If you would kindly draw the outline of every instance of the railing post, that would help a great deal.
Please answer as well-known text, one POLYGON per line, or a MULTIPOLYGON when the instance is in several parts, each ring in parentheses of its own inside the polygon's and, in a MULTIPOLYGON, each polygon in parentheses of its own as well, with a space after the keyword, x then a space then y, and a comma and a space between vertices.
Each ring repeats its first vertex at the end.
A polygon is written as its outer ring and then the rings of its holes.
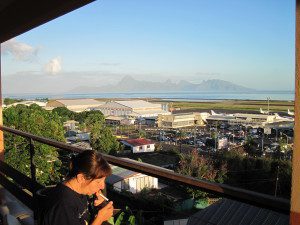
POLYGON ((29 138, 29 145, 30 157, 30 161, 31 179, 35 182, 32 182, 33 186, 32 184, 31 190, 33 198, 33 206, 34 220, 37 220, 38 216, 37 215, 38 210, 37 207, 38 203, 37 205, 36 190, 37 192, 35 184, 37 182, 36 177, 36 167, 34 161, 35 150, 34 149, 34 143, 32 139, 33 138, 29 138))
POLYGON ((30 155, 30 165, 31 175, 32 181, 33 179, 36 183, 36 169, 34 161, 34 157, 35 153, 33 140, 30 138, 29 137, 29 141, 30 155))
MULTIPOLYGON (((2 108, 2 84, 1 67, 1 54, 0 56, 0 125, 3 125, 3 121, 2 108)), ((3 132, 4 131, 0 130, 0 160, 4 160, 4 140, 3 136, 4 138, 3 132)), ((0 47, 0 52, 1 50, 1 45, 0 47)))
POLYGON ((295 36, 296 34, 295 42, 296 40, 295 47, 295 105, 294 109, 295 115, 294 122, 295 120, 294 131, 294 143, 292 169, 292 186, 291 199, 290 222, 291 225, 300 225, 300 162, 299 164, 300 156, 300 61, 300 4, 300 0, 296 0, 296 29, 295 36))

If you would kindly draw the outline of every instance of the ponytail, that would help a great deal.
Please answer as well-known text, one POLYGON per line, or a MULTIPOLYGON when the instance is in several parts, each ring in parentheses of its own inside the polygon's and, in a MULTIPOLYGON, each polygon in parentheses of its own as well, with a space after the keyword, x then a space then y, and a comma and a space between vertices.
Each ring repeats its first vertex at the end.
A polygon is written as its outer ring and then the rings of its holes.
POLYGON ((112 173, 111 168, 107 161, 103 158, 101 154, 93 150, 87 150, 75 155, 75 154, 71 156, 71 159, 69 165, 69 171, 67 177, 69 179, 76 177, 79 173, 82 173, 87 180, 91 180, 109 176, 112 173))

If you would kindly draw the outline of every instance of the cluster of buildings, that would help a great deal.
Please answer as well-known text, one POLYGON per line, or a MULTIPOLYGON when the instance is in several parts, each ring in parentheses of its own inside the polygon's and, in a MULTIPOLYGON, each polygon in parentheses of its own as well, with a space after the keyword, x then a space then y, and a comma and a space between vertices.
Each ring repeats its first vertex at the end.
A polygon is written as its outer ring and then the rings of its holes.
POLYGON ((65 107, 70 110, 75 112, 79 112, 95 110, 101 111, 106 118, 106 123, 113 125, 128 125, 133 124, 137 121, 139 123, 156 126, 162 128, 172 129, 196 126, 203 126, 207 124, 213 126, 223 124, 224 126, 241 125, 248 127, 259 128, 292 128, 295 120, 291 117, 283 117, 276 114, 263 114, 259 113, 255 114, 244 113, 226 114, 218 114, 213 111, 210 113, 206 112, 196 113, 171 113, 167 104, 154 103, 142 100, 141 100, 99 101, 95 99, 57 99, 46 102, 36 101, 25 101, 15 103, 6 107, 14 106, 18 104, 22 104, 27 105, 36 104, 48 110, 51 110, 58 107, 65 107))
POLYGON ((166 115, 160 114, 157 118, 157 126, 161 128, 172 128, 177 129, 175 128, 191 127, 196 125, 199 126, 204 126, 206 119, 211 115, 208 113, 204 112, 202 113, 183 113, 166 115))
MULTIPOLYGON (((27 105, 36 104, 48 110, 51 110, 58 107, 65 107, 73 112, 94 111, 101 111, 105 117, 107 125, 117 125, 144 124, 154 126, 160 129, 178 129, 199 126, 212 126, 210 127, 221 126, 226 127, 238 125, 255 128, 262 128, 267 129, 287 127, 293 128, 294 120, 292 117, 283 117, 276 114, 253 114, 245 113, 223 114, 218 114, 213 111, 209 112, 196 112, 186 113, 170 112, 166 104, 153 103, 142 100, 105 101, 100 101, 93 99, 63 99, 59 100, 50 100, 49 102, 27 101, 15 103, 10 106, 15 106, 19 104, 27 105)), ((191 209, 194 205, 194 200, 187 197, 183 197, 167 191, 169 186, 159 182, 158 178, 112 165, 112 175, 106 179, 106 184, 114 190, 118 192, 130 192, 135 195, 146 188, 151 189, 159 189, 159 192, 166 195, 170 198, 175 199, 174 210, 191 209)), ((90 143, 90 133, 78 129, 79 123, 73 120, 69 120, 64 123, 64 128, 66 131, 66 139, 69 144, 86 149, 92 149, 90 143)), ((134 139, 127 139, 119 140, 124 148, 124 153, 129 153, 139 157, 143 155, 149 157, 148 153, 155 152, 155 141, 142 138, 136 138, 134 139)), ((217 140, 211 139, 213 145, 219 149, 227 148, 229 144, 228 139, 224 137, 217 140)), ((165 225, 174 224, 186 224, 189 219, 179 220, 165 221, 165 225)), ((127 158, 125 160, 133 160, 127 158)), ((209 206, 206 210, 210 210, 209 206)))
MULTIPOLYGON (((249 126, 255 128, 273 128, 277 126, 293 126, 294 120, 290 117, 282 117, 277 114, 270 115, 262 114, 237 113, 233 114, 218 114, 212 111, 211 112, 171 113, 166 105, 148 102, 143 100, 109 101, 105 102, 92 99, 75 99, 73 100, 52 100, 43 106, 46 110, 51 110, 57 107, 65 107, 75 112, 90 111, 94 110, 101 111, 104 115, 106 119, 106 123, 112 125, 129 125, 137 122, 155 126, 164 129, 178 129, 188 127, 203 126, 207 125, 212 126, 218 126, 223 125, 224 127, 238 125, 249 126)), ((128 191, 135 194, 139 192, 144 188, 158 188, 158 182, 157 178, 122 168, 113 166, 113 174, 107 180, 107 184, 117 191, 128 191)), ((124 146, 124 150, 133 154, 154 152, 155 148, 155 142, 151 140, 140 138, 130 139, 120 140, 120 143, 124 146)), ((67 140, 74 145, 88 149, 92 149, 87 144, 90 138, 89 133, 82 132, 78 132, 67 137, 67 140)), ((78 122, 74 121, 67 121, 64 125, 65 129, 71 132, 77 130, 78 122)), ((225 138, 218 140, 217 145, 219 149, 226 147, 229 141, 225 138)))
POLYGON ((247 127, 257 128, 272 129, 293 129, 294 125, 294 118, 290 117, 284 117, 280 116, 276 113, 271 115, 259 114, 242 113, 228 114, 217 114, 212 111, 212 113, 205 112, 199 113, 183 113, 167 115, 159 115, 157 118, 157 127, 161 128, 172 129, 188 127, 209 125, 210 126, 220 126, 226 127, 230 126, 241 125, 247 127))
POLYGON ((217 114, 212 111, 212 115, 206 118, 206 123, 209 125, 213 126, 222 124, 225 126, 229 125, 230 126, 238 125, 242 125, 246 127, 259 128, 293 128, 294 124, 294 119, 290 117, 284 117, 280 116, 276 113, 271 115, 261 114, 238 113, 232 114, 217 114))

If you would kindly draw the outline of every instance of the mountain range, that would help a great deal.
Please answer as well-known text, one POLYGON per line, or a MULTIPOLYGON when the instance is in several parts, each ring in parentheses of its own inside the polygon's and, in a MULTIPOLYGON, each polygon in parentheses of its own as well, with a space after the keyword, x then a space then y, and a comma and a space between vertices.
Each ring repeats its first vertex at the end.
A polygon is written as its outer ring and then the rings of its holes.
POLYGON ((226 81, 217 79, 213 79, 204 81, 198 84, 183 80, 176 83, 169 80, 164 81, 166 82, 157 82, 137 80, 130 76, 124 76, 118 83, 114 85, 109 85, 96 87, 86 86, 79 86, 67 92, 70 93, 119 93, 138 92, 198 92, 250 92, 255 90, 250 88, 249 88, 226 81))

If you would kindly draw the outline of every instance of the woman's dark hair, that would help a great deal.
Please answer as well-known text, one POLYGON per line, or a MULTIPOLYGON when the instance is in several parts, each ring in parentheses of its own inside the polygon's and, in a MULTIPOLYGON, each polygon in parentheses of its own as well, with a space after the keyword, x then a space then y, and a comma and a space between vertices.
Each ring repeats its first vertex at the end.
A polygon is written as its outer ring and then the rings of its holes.
POLYGON ((69 172, 67 176, 68 179, 76 177, 80 172, 84 175, 85 179, 90 180, 96 179, 108 176, 112 174, 111 168, 107 161, 103 158, 101 154, 96 152, 96 151, 91 150, 87 150, 73 156, 70 162, 69 167, 69 172))

